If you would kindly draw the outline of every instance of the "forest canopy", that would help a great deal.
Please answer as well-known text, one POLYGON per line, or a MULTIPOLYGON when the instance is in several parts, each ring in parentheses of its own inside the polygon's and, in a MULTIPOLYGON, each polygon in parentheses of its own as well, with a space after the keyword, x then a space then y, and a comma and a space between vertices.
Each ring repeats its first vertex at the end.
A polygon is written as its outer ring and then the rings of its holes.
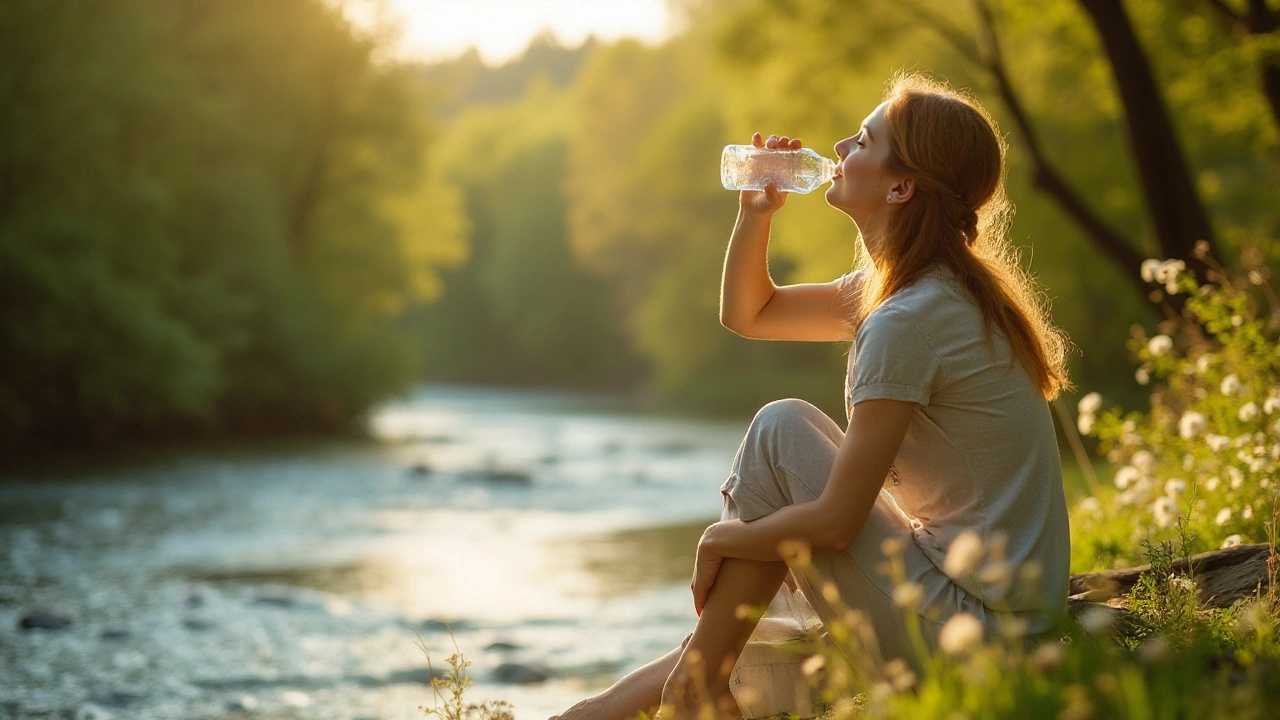
MULTIPOLYGON (((796 136, 826 155, 879 102, 887 79, 902 69, 924 72, 974 92, 996 117, 1009 144, 1009 193, 1017 208, 1012 235, 1079 351, 1070 359, 1075 383, 1120 398, 1138 398, 1124 343, 1134 323, 1151 324, 1176 308, 1139 274, 1142 259, 1176 257, 1196 266, 1189 248, 1202 239, 1229 265, 1250 245, 1276 260, 1280 155, 1280 11, 1265 2, 1125 0, 838 2, 831 0, 687 0, 672 5, 684 28, 663 44, 594 40, 570 49, 544 33, 519 58, 492 68, 473 53, 430 65, 388 61, 383 38, 350 25, 339 6, 320 0, 261 3, 253 0, 61 3, 13 0, 0 11, 0 437, 81 440, 131 435, 345 428, 416 381, 538 385, 641 392, 672 409, 739 412, 785 394, 805 397, 839 415, 843 346, 747 342, 718 325, 718 277, 737 197, 718 185, 719 150, 758 131, 796 136)), ((857 229, 815 194, 793 197, 774 223, 770 268, 777 283, 831 280, 853 266, 857 229)))

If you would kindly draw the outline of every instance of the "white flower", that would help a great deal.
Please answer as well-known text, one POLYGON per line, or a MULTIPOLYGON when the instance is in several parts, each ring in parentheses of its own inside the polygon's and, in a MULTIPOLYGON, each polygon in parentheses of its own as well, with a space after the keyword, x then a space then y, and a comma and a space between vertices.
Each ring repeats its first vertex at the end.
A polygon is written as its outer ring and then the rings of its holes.
POLYGON ((1157 259, 1145 259, 1140 266, 1140 273, 1144 282, 1156 282, 1160 275, 1162 263, 1157 259))
POLYGON ((1173 346, 1172 340, 1169 336, 1161 334, 1153 337, 1149 340, 1148 347, 1148 351, 1154 356, 1162 356, 1169 352, 1173 346))
POLYGON ((984 552, 983 542, 976 532, 969 530, 965 530, 954 539, 948 549, 944 562, 944 572, 953 578, 962 578, 970 575, 976 570, 984 552))
POLYGON ((1170 585, 1185 591, 1193 591, 1195 588, 1195 584, 1193 580, 1187 576, 1170 574, 1169 579, 1170 585))
POLYGON ((1243 542, 1240 534, 1232 534, 1225 538, 1221 546, 1223 549, 1238 546, 1243 542))
POLYGON ((1242 471, 1233 466, 1228 466, 1226 469, 1226 473, 1229 477, 1231 490, 1240 489, 1244 479, 1242 471))
POLYGON ((1061 665, 1063 658, 1063 651, 1060 643, 1055 641, 1041 644, 1030 656, 1029 663, 1035 672, 1046 673, 1055 670, 1061 665))
POLYGON ((912 582, 906 582, 894 587, 892 596, 894 604, 901 609, 913 611, 919 608, 923 600, 924 590, 922 585, 912 582))
POLYGON ((1229 374, 1221 380, 1220 390, 1223 395, 1231 396, 1237 392, 1240 388, 1240 383, 1238 377, 1234 374, 1229 374))
POLYGON ((1115 622, 1114 610, 1103 606, 1095 606, 1081 614, 1079 621, 1088 634, 1095 635, 1107 632, 1115 622))
POLYGON ((1077 420, 1077 428, 1082 435, 1089 435, 1095 424, 1095 417, 1092 415, 1086 414, 1084 415, 1080 415, 1077 420))
POLYGON ((1164 489, 1166 494, 1170 497, 1173 497, 1186 491, 1186 482, 1180 478, 1172 478, 1166 482, 1164 489))
POLYGON ((1258 408, 1254 402, 1251 401, 1246 403, 1239 409, 1238 416, 1239 420, 1243 422, 1248 422, 1257 416, 1258 412, 1258 408))
POLYGON ((1154 455, 1150 452, 1146 450, 1140 450, 1135 452, 1131 460, 1131 464, 1143 474, 1150 473, 1154 467, 1155 461, 1154 455))
POLYGON ((1217 476, 1210 476, 1204 483, 1204 487, 1208 492, 1212 492, 1216 491, 1220 483, 1220 478, 1217 476))
POLYGON ((980 621, 970 613, 962 612, 951 617, 941 629, 939 637, 939 644, 945 653, 955 656, 963 654, 982 641, 984 629, 980 621))
POLYGON ((1203 431, 1206 426, 1206 421, 1204 417, 1201 413, 1193 411, 1189 411, 1184 413, 1179 422, 1179 434, 1184 439, 1191 439, 1203 431))
POLYGON ((1091 415, 1097 413, 1101 408, 1101 397, 1099 393, 1095 392, 1090 392, 1080 399, 1078 403, 1078 413, 1082 415, 1087 414, 1091 415))
POLYGON ((1251 505, 1246 505, 1243 509, 1241 515, 1242 518, 1247 521, 1252 519, 1254 515, 1253 509, 1251 505))
POLYGON ((1141 385, 1145 385, 1149 383, 1150 379, 1150 372, 1144 367, 1139 367, 1135 372, 1135 380, 1141 385))
POLYGON ((1273 388, 1271 392, 1264 402, 1263 407, 1263 413, 1270 414, 1280 409, 1280 394, 1277 394, 1277 389, 1273 388))
POLYGON ((1179 516, 1177 504, 1174 499, 1166 496, 1157 499, 1151 506, 1151 511, 1157 525, 1162 528, 1167 527, 1175 522, 1179 516))
POLYGON ((1212 451, 1219 452, 1225 448, 1230 444, 1230 438, 1220 435, 1210 433, 1205 436, 1205 440, 1212 451))
POLYGON ((1089 496, 1080 501, 1078 507, 1080 511, 1091 515, 1095 515, 1099 513, 1101 509, 1100 501, 1095 497, 1089 496))
POLYGON ((1215 358, 1210 353, 1205 353, 1198 357, 1195 364, 1196 371, 1199 375, 1205 373, 1210 367, 1215 358))
POLYGON ((810 656, 804 660, 801 667, 804 677, 814 677, 826 666, 826 656, 819 654, 810 656))
POLYGON ((1217 514, 1215 518, 1215 524, 1218 526, 1224 526, 1229 522, 1232 516, 1232 510, 1229 508, 1222 508, 1217 514))
POLYGON ((985 566, 979 574, 978 578, 983 584, 998 587, 1004 587, 1009 585, 1012 580, 1012 569, 1007 562, 992 562, 985 566))

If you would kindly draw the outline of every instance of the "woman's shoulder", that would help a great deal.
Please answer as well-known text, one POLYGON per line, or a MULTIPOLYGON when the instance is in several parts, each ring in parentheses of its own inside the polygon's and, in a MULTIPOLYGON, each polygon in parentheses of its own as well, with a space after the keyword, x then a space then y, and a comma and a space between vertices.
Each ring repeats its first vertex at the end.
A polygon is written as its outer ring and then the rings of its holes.
POLYGON ((911 317, 924 316, 935 318, 957 312, 963 313, 978 309, 969 300, 953 270, 941 264, 929 267, 883 302, 877 311, 886 310, 904 314, 911 317))

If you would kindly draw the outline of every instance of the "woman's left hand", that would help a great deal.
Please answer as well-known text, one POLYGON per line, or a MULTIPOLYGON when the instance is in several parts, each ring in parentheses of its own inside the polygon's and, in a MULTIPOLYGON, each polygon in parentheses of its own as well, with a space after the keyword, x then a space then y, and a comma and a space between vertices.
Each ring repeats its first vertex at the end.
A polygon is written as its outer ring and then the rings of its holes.
POLYGON ((708 535, 715 526, 713 525, 705 531, 699 543, 695 563, 694 577, 691 586, 696 614, 700 616, 716 578, 723 558, 710 549, 708 541, 708 535))

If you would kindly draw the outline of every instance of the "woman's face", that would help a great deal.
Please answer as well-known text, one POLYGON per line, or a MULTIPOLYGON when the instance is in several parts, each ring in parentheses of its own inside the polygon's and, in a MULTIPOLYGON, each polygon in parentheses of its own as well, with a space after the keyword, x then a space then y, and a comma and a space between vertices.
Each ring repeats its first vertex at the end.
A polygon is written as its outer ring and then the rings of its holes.
POLYGON ((825 195, 828 204, 844 212, 860 224, 886 206, 886 199, 894 184, 894 179, 884 170, 889 155, 888 132, 884 115, 887 103, 882 103, 865 119, 858 133, 835 144, 834 148, 838 158, 835 176, 825 195))

